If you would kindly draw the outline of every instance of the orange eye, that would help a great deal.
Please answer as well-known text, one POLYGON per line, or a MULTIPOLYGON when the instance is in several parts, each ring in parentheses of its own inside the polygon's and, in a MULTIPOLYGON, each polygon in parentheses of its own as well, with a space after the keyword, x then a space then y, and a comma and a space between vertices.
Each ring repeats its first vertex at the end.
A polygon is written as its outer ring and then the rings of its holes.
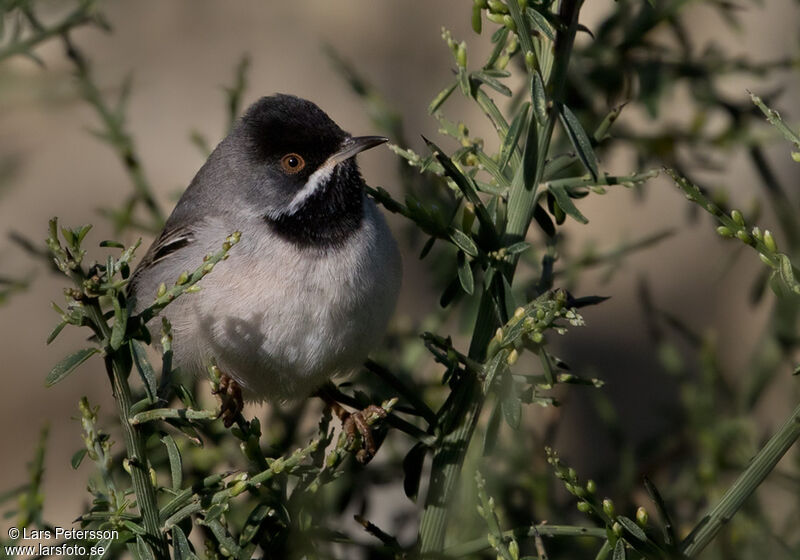
POLYGON ((281 158, 281 165, 284 171, 290 174, 294 174, 302 170, 305 166, 305 162, 303 158, 298 154, 294 153, 289 153, 281 158))

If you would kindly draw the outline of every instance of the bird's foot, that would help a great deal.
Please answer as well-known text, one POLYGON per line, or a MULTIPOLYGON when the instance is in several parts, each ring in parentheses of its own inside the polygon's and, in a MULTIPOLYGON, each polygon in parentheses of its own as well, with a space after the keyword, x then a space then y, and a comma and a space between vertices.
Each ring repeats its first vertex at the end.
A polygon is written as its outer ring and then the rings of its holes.
POLYGON ((379 406, 372 404, 362 410, 356 411, 351 413, 346 411, 339 416, 342 423, 342 427, 346 437, 346 446, 351 449, 355 442, 357 434, 361 436, 363 443, 362 447, 356 453, 356 460, 363 464, 368 463, 374 456, 377 449, 370 425, 387 416, 386 410, 379 406))
POLYGON ((342 423, 342 428, 346 438, 345 444, 348 449, 353 450, 359 435, 362 443, 356 454, 356 460, 364 465, 374 457, 378 447, 372 432, 371 426, 388 415, 396 400, 388 401, 382 406, 372 404, 362 410, 351 412, 345 409, 337 400, 335 387, 331 385, 322 388, 316 392, 316 396, 320 397, 326 404, 339 418, 342 423))
POLYGON ((220 396, 221 402, 220 417, 222 418, 224 426, 228 428, 234 423, 241 412, 243 408, 243 400, 241 386, 232 378, 224 373, 220 375, 218 387, 213 393, 220 396))

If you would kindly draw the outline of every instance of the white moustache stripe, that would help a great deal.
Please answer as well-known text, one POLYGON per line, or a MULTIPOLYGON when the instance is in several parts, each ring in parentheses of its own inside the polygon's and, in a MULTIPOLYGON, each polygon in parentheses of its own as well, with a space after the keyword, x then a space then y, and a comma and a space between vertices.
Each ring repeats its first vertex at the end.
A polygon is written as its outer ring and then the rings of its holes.
POLYGON ((326 161, 323 165, 318 168, 308 179, 303 188, 298 191, 288 206, 286 214, 291 215, 296 213, 307 199, 313 195, 320 187, 324 187, 330 179, 333 173, 336 163, 331 161, 326 161))

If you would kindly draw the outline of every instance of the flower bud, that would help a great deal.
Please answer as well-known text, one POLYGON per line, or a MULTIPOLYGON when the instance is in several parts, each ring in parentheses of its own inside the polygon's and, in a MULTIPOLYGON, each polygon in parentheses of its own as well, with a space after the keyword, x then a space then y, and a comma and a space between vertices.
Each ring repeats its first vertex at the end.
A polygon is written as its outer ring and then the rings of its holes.
POLYGON ((765 230, 763 234, 763 241, 767 249, 772 252, 777 252, 778 248, 775 240, 770 230, 765 230))
POLYGON ((525 54, 525 64, 528 71, 531 72, 535 69, 535 62, 536 61, 534 53, 531 51, 527 51, 525 54))
POLYGON ((740 226, 744 226, 745 222, 744 218, 742 214, 739 210, 732 210, 731 213, 731 217, 735 223, 739 225, 740 226))
POLYGON ((458 46, 456 57, 456 62, 459 67, 465 68, 467 64, 467 57, 466 44, 463 40, 458 46))
POLYGON ((504 14, 508 14, 508 8, 502 1, 498 0, 488 0, 488 5, 489 9, 493 12, 504 14))
POLYGON ((473 5, 472 16, 472 28, 475 33, 480 34, 482 30, 482 12, 480 4, 480 0, 476 0, 473 5))
POLYGON ((487 15, 487 19, 488 19, 494 23, 501 24, 503 24, 504 20, 503 19, 503 15, 498 13, 489 12, 487 15))
POLYGON ((639 525, 643 527, 647 525, 649 517, 647 510, 641 505, 636 512, 636 520, 639 525))
POLYGON ((247 481, 237 481, 233 486, 230 491, 231 497, 235 497, 241 494, 247 489, 248 485, 247 481))
POLYGON ((508 365, 514 365, 518 359, 519 355, 518 351, 514 348, 509 354, 506 361, 507 361, 508 365))
POLYGON ((615 517, 615 509, 612 499, 605 498, 602 503, 603 510, 606 515, 612 518, 615 517))

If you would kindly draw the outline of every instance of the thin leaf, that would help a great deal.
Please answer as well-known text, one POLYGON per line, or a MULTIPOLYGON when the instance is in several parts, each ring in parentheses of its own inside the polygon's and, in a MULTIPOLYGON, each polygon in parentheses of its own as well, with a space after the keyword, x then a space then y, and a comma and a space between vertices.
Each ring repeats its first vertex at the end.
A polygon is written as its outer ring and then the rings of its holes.
POLYGON ((555 236, 555 226, 547 213, 541 205, 537 204, 534 207, 533 216, 540 228, 550 237, 555 236))
POLYGON ((649 478, 644 476, 644 486, 656 506, 664 526, 664 536, 666 545, 674 545, 679 542, 674 531, 674 527, 670 516, 667 510, 666 505, 659 491, 649 478))
POLYGON ((463 252, 458 252, 458 276, 461 287, 467 294, 472 295, 474 292, 474 277, 471 268, 471 264, 463 252))
POLYGON ((506 351, 500 351, 484 366, 483 379, 483 393, 486 394, 490 391, 492 384, 497 375, 502 374, 507 370, 508 366, 506 359, 508 355, 506 351))
POLYGON ((447 99, 453 92, 457 88, 458 83, 454 83, 442 90, 434 99, 429 106, 428 109, 429 114, 432 114, 437 111, 440 107, 447 99))
POLYGON ((613 560, 626 560, 627 556, 626 555, 626 551, 623 539, 618 539, 614 547, 613 556, 613 560))
POLYGON ((514 255, 522 253, 530 248, 530 244, 523 241, 519 241, 507 247, 506 250, 507 254, 514 255))
POLYGON ((495 405, 487 424, 483 439, 482 456, 486 457, 486 456, 491 455, 495 447, 500 426, 500 421, 502 416, 501 411, 501 404, 499 403, 495 405))
POLYGON ((548 38, 551 42, 555 42, 555 35, 551 26, 545 17, 532 7, 528 7, 526 10, 527 17, 532 30, 537 30, 548 38))
POLYGON ((515 430, 519 429, 521 418, 522 402, 519 395, 516 391, 513 381, 509 382, 511 386, 502 401, 502 410, 505 421, 509 426, 515 430))
POLYGON ((421 479, 423 465, 427 449, 422 443, 418 443, 413 446, 404 459, 402 464, 404 473, 403 486, 404 492, 406 496, 413 500, 417 497, 421 479))
POLYGON ((471 179, 464 175, 447 155, 435 144, 423 136, 423 138, 431 151, 432 151, 436 159, 442 166, 446 175, 454 182, 464 195, 466 199, 473 203, 475 207, 476 215, 481 226, 482 234, 489 236, 493 246, 497 245, 497 234, 492 220, 471 179))
POLYGON ((537 71, 533 76, 531 87, 532 87, 531 96, 533 103, 534 113, 537 123, 541 126, 545 126, 547 119, 547 101, 543 82, 541 77, 537 71))
POLYGON ((500 149, 498 164, 500 170, 504 169, 515 150, 525 122, 531 104, 526 102, 520 109, 510 125, 509 130, 504 139, 500 149))
POLYGON ((432 248, 436 240, 436 237, 430 237, 425 244, 422 249, 419 256, 420 260, 424 259, 428 254, 432 248))
POLYGON ((440 297, 439 303, 442 308, 446 307, 461 293, 460 286, 460 281, 457 274, 450 282, 445 289, 440 297))
POLYGON ((450 237, 454 244, 463 251, 463 252, 472 257, 476 257, 480 254, 478 248, 468 234, 455 228, 450 228, 450 237))
POLYGON ((176 525, 171 529, 173 537, 172 539, 174 555, 176 560, 197 560, 197 557, 191 549, 190 545, 186 536, 182 529, 176 525))
POLYGON ((62 321, 52 330, 47 339, 45 343, 49 345, 60 333, 67 324, 67 322, 62 321))
POLYGON ((548 190, 552 195, 559 207, 568 215, 577 221, 584 224, 588 223, 588 219, 582 214, 574 204, 563 185, 550 183, 548 186, 548 190))
POLYGON ((498 28, 491 37, 491 42, 495 44, 492 53, 484 66, 484 70, 492 68, 504 49, 506 44, 506 41, 509 31, 507 27, 503 26, 498 28))
POLYGON ((481 71, 476 71, 471 73, 471 78, 484 84, 501 94, 507 97, 511 97, 512 93, 511 89, 489 74, 481 71))
POLYGON ((632 520, 629 518, 621 515, 617 517, 617 521, 625 528, 627 532, 640 541, 645 542, 647 541, 647 537, 643 530, 632 520))
POLYGON ((167 450, 170 467, 172 486, 173 490, 179 490, 182 486, 182 461, 180 453, 175 440, 169 435, 164 435, 161 439, 167 450))
POLYGON ((777 256, 779 263, 778 271, 782 281, 790 291, 800 295, 800 286, 795 277, 793 266, 789 258, 784 254, 778 254, 777 256))
POLYGON ((252 556, 252 552, 258 544, 256 539, 264 521, 268 517, 274 512, 273 508, 269 505, 264 503, 260 503, 251 511, 239 536, 239 544, 242 548, 242 554, 238 557, 243 560, 249 560, 252 556))
POLYGON ((73 469, 78 469, 82 461, 87 453, 87 448, 83 448, 75 452, 71 458, 70 462, 73 469))
POLYGON ((65 358, 57 364, 53 368, 48 374, 45 381, 46 386, 50 387, 57 383, 71 373, 87 360, 91 356, 101 352, 96 348, 87 348, 78 351, 65 358))
POLYGON ((467 72, 465 68, 459 67, 457 76, 459 85, 462 93, 465 97, 470 97, 472 89, 471 86, 469 73, 467 72))
POLYGON ((598 163, 592 147, 591 142, 587 134, 576 117, 566 105, 560 104, 559 116, 570 140, 578 155, 587 170, 595 181, 599 179, 598 163))
POLYGON ((540 349, 539 355, 540 359, 547 384, 551 385, 554 384, 556 378, 552 361, 552 359, 548 351, 544 347, 540 349))
POLYGON ((144 345, 137 340, 132 340, 130 345, 132 357, 137 370, 141 377, 144 384, 147 395, 151 402, 155 402, 157 393, 157 384, 155 372, 146 355, 144 345))
POLYGON ((114 318, 115 318, 109 342, 110 347, 114 350, 119 349, 123 341, 126 330, 128 315, 127 311, 123 309, 117 297, 113 297, 112 302, 114 310, 114 318))
POLYGON ((141 560, 155 560, 154 553, 150 547, 140 535, 137 535, 135 548, 138 556, 141 560))
POLYGON ((91 556, 91 560, 102 560, 108 557, 113 544, 114 540, 110 538, 106 538, 97 542, 97 543, 91 547, 97 553, 91 556))

